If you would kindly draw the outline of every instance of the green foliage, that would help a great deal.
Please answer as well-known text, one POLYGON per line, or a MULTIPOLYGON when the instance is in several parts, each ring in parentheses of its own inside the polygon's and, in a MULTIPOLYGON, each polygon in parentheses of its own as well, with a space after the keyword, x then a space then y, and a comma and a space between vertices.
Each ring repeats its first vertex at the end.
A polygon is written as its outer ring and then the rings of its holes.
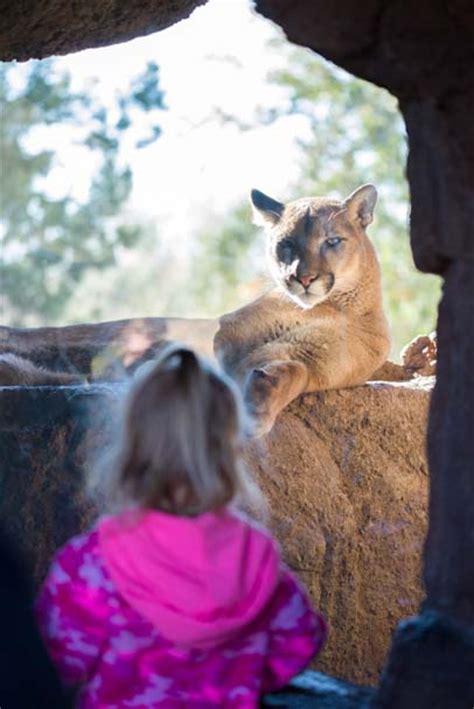
MULTIPOLYGON (((23 74, 15 65, 3 64, 0 69, 1 132, 0 219, 1 246, 0 289, 2 296, 2 320, 13 325, 35 324, 43 320, 57 322, 80 281, 90 269, 103 269, 114 263, 118 250, 132 247, 140 238, 141 228, 121 223, 120 214, 132 188, 131 169, 120 161, 120 142, 132 123, 131 114, 135 111, 150 113, 163 108, 163 96, 158 83, 158 67, 152 62, 143 75, 135 80, 129 91, 117 97, 117 107, 106 110, 92 91, 72 91, 70 75, 56 72, 54 61, 33 62, 23 74), (38 131, 60 126, 70 128, 85 153, 80 164, 95 166, 84 200, 66 194, 56 198, 48 189, 48 179, 61 161, 61 151, 30 147, 38 143, 38 131)), ((158 138, 159 126, 152 125, 150 135, 135 141, 138 148, 158 138)))
POLYGON ((254 252, 258 252, 259 240, 255 238, 255 231, 250 224, 250 206, 244 203, 232 210, 224 223, 210 225, 204 228, 199 237, 197 256, 194 261, 195 265, 192 272, 192 289, 193 295, 203 313, 209 316, 218 316, 242 303, 249 285, 252 291, 252 280, 256 277, 254 252))

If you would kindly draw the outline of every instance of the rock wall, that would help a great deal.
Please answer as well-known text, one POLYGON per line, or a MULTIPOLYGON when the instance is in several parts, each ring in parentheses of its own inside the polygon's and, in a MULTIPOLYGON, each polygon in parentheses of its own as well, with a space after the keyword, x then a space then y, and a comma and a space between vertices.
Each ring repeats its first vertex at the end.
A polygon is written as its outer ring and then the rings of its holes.
POLYGON ((56 54, 65 54, 87 48, 107 45, 129 40, 137 36, 149 34, 165 28, 186 17, 199 5, 204 4, 205 0, 127 0, 123 3, 112 0, 75 0, 23 0, 17 3, 4 0, 0 4, 0 60, 5 61, 16 59, 22 61, 32 58, 41 58, 56 54))
POLYGON ((305 396, 280 417, 270 435, 252 445, 248 458, 251 469, 255 471, 270 502, 272 526, 282 545, 286 559, 306 583, 315 602, 328 617, 331 629, 328 645, 317 666, 324 670, 352 681, 374 684, 383 665, 393 629, 401 618, 415 613, 421 598, 421 560, 426 521, 427 475, 424 439, 432 379, 420 380, 402 384, 375 383, 360 387, 305 396))
MULTIPOLYGON (((306 583, 315 602, 327 616, 331 627, 330 642, 317 666, 350 680, 376 682, 394 625, 401 618, 414 612, 420 599, 420 560, 425 529, 427 472, 424 454, 424 439, 431 380, 422 378, 401 384, 373 383, 355 389, 308 395, 295 403, 281 416, 271 434, 249 446, 246 457, 269 500, 271 524, 282 545, 285 558, 306 583)), ((90 467, 89 458, 105 447, 110 439, 114 407, 122 391, 120 384, 95 384, 91 386, 0 388, 1 519, 9 534, 24 552, 37 582, 44 576, 54 550, 72 535, 90 524, 97 513, 86 496, 84 481, 90 467)))
POLYGON ((69 387, 0 388, 0 513, 1 527, 23 555, 36 584, 44 577, 54 551, 71 536, 87 526, 96 512, 86 496, 84 483, 88 444, 100 446, 104 439, 104 426, 96 426, 93 417, 98 406, 105 409, 114 398, 107 387, 69 387))

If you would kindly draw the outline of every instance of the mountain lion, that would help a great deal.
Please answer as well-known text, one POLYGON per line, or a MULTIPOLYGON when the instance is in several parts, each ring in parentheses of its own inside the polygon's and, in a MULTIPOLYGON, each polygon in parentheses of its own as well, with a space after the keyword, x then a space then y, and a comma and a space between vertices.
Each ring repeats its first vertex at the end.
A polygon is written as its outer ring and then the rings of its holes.
MULTIPOLYGON (((256 190, 252 191, 251 199, 256 219, 267 228, 271 268, 277 287, 246 306, 221 318, 220 327, 214 339, 214 349, 224 368, 243 385, 248 407, 255 420, 257 436, 269 431, 280 411, 302 393, 334 388, 354 386, 365 382, 386 359, 390 344, 388 328, 382 307, 380 271, 375 251, 364 230, 371 221, 377 197, 376 188, 366 184, 343 201, 321 198, 300 199, 284 205, 256 190)), ((11 351, 0 354, 0 385, 20 385, 71 384, 85 381, 85 375, 48 371, 11 351)))
POLYGON ((385 360, 390 349, 390 336, 382 305, 380 269, 375 251, 365 232, 372 219, 378 193, 373 185, 363 185, 343 201, 326 198, 305 198, 283 204, 256 190, 250 194, 256 222, 266 228, 271 268, 276 284, 275 288, 252 303, 222 317, 214 342, 215 352, 225 370, 243 385, 246 403, 256 423, 256 435, 262 435, 271 429, 278 414, 294 399, 304 393, 364 384, 385 360))

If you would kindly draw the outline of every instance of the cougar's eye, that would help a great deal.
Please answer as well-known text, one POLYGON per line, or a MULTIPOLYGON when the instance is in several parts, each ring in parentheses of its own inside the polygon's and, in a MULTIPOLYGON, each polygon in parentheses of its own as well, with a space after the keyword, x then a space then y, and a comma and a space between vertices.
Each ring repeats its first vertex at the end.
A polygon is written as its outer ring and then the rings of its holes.
POLYGON ((294 257, 294 248, 293 244, 289 241, 283 241, 278 244, 277 249, 278 258, 282 261, 286 263, 291 263, 294 257))
POLYGON ((338 246, 342 241, 342 237, 331 237, 327 239, 326 238, 325 245, 331 248, 338 246))

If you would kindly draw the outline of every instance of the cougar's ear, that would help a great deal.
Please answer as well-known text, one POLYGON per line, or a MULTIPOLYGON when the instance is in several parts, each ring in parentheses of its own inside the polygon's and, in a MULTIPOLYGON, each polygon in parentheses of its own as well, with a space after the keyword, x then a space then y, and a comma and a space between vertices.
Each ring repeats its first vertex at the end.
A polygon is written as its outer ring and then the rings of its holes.
POLYGON ((346 198, 344 204, 347 209, 350 219, 357 221, 364 228, 372 222, 373 214, 377 199, 377 189, 371 184, 361 186, 357 189, 346 198))
POLYGON ((284 204, 281 203, 269 197, 263 193, 255 189, 251 191, 250 199, 253 212, 253 219, 254 223, 260 226, 272 226, 278 222, 284 209, 284 204))

